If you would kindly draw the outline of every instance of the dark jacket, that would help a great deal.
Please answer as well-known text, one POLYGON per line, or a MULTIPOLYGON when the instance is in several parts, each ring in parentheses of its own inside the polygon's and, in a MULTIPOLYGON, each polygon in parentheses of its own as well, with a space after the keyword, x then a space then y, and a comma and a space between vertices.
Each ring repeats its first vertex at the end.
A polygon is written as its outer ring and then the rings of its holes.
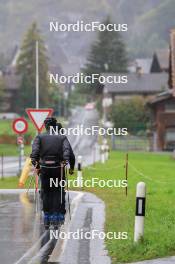
POLYGON ((69 161, 71 169, 74 169, 75 161, 75 157, 72 149, 68 140, 66 136, 60 135, 50 135, 48 132, 37 135, 35 138, 32 145, 32 152, 30 156, 32 160, 32 161, 36 161, 39 162, 40 160, 44 160, 45 158, 49 156, 56 156, 59 162, 65 161, 69 161))

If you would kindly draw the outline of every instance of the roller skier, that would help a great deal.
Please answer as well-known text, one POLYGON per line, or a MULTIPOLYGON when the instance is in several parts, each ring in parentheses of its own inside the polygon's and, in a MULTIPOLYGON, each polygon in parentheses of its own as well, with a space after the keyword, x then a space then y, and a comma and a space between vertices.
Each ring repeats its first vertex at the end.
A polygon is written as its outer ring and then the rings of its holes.
POLYGON ((61 182, 61 180, 65 180, 65 173, 64 166, 69 165, 69 174, 74 174, 75 157, 70 144, 66 136, 60 135, 50 134, 50 126, 54 127, 58 126, 57 120, 53 117, 49 117, 44 121, 46 132, 38 135, 35 138, 32 145, 32 152, 30 156, 33 164, 40 174, 41 184, 41 198, 43 203, 44 221, 45 228, 48 229, 51 224, 56 228, 60 224, 64 222, 66 210, 65 207, 65 191, 61 184, 57 184, 59 186, 51 185, 51 179, 54 182, 61 182))

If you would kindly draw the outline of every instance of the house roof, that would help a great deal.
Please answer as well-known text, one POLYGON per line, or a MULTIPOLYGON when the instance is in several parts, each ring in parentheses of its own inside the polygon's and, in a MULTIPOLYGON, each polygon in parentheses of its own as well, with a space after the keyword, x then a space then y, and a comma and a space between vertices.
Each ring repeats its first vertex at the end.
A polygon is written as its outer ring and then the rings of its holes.
POLYGON ((58 74, 59 76, 63 75, 63 72, 61 66, 57 65, 50 65, 49 68, 49 72, 53 74, 58 74))
POLYGON ((136 66, 136 67, 140 67, 143 73, 150 73, 150 70, 152 62, 152 58, 148 58, 142 59, 143 58, 139 58, 135 60, 136 66))
MULTIPOLYGON (((153 100, 149 101, 149 103, 148 104, 152 106, 162 101, 170 99, 175 97, 175 29, 172 29, 170 35, 170 52, 168 52, 168 56, 166 54, 166 61, 168 57, 168 61, 169 62, 165 62, 169 65, 169 75, 168 84, 168 88, 171 88, 164 91, 164 92, 157 95, 153 100)), ((163 58, 164 56, 164 61, 165 59, 165 53, 162 57, 163 58)), ((160 56, 158 58, 160 63, 160 56)), ((156 53, 157 55, 158 55, 158 53, 156 53)), ((159 52, 159 56, 160 54, 159 52)))
POLYGON ((162 93, 158 94, 157 96, 148 102, 148 105, 154 105, 165 100, 167 100, 171 98, 172 98, 172 91, 168 89, 166 90, 162 93))
POLYGON ((68 76, 69 75, 73 75, 79 72, 80 70, 80 64, 78 63, 69 63, 67 64, 61 64, 61 65, 64 75, 68 76))
MULTIPOLYGON (((168 78, 168 74, 166 73, 160 73, 144 74, 130 73, 126 75, 128 76, 128 81, 126 84, 122 83, 117 84, 111 83, 113 84, 105 83, 104 86, 104 92, 112 93, 117 94, 154 94, 159 93, 163 91, 167 88, 168 78)), ((118 76, 122 74, 103 74, 104 76, 113 75, 118 76)))
POLYGON ((136 59, 130 63, 129 68, 128 66, 128 71, 132 73, 133 73, 137 72, 138 68, 143 72, 141 73, 150 73, 150 71, 152 63, 152 58, 138 58, 136 59))
POLYGON ((169 67, 169 53, 170 53, 169 49, 158 49, 160 50, 156 50, 155 53, 157 56, 161 69, 168 69, 169 67))
POLYGON ((19 89, 20 84, 21 82, 21 78, 20 76, 16 74, 16 72, 15 68, 11 67, 10 68, 9 67, 3 75, 3 79, 5 83, 5 88, 8 90, 15 90, 19 89))

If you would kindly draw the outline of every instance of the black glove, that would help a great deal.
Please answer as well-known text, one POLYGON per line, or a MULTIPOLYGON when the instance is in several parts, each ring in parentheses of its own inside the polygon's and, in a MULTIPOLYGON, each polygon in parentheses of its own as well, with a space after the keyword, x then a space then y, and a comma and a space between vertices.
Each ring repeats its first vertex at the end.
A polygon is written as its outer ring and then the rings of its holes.
POLYGON ((36 161, 35 159, 31 159, 31 162, 34 167, 35 167, 37 162, 36 161))
POLYGON ((65 160, 66 161, 62 161, 62 163, 65 167, 66 166, 69 164, 69 161, 65 160))
POLYGON ((34 159, 31 160, 33 166, 37 169, 41 169, 40 168, 39 162, 34 159))

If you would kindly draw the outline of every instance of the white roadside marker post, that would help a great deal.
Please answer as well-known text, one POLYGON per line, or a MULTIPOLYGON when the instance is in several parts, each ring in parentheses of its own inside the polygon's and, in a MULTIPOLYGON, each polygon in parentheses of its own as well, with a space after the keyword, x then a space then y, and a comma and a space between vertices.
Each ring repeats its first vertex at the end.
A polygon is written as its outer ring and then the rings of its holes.
POLYGON ((136 208, 135 221, 134 238, 134 242, 138 242, 140 238, 142 238, 144 234, 144 224, 145 214, 146 196, 146 184, 144 182, 140 182, 137 184, 136 195, 136 208))
POLYGON ((101 163, 103 163, 104 165, 105 161, 105 145, 101 145, 101 163))
POLYGON ((104 157, 106 163, 107 157, 107 146, 108 145, 104 144, 104 157))
POLYGON ((77 183, 78 187, 82 187, 83 182, 82 171, 82 156, 78 156, 78 163, 77 178, 77 183))
POLYGON ((105 163, 107 159, 108 161, 108 156, 107 151, 108 143, 106 137, 104 140, 103 138, 104 152, 104 157, 105 163))
POLYGON ((96 145, 95 145, 92 150, 93 154, 92 152, 93 156, 92 154, 93 157, 91 158, 93 159, 92 164, 95 164, 96 160, 96 145))
POLYGON ((109 158, 109 146, 110 145, 106 144, 106 160, 110 159, 109 158))

